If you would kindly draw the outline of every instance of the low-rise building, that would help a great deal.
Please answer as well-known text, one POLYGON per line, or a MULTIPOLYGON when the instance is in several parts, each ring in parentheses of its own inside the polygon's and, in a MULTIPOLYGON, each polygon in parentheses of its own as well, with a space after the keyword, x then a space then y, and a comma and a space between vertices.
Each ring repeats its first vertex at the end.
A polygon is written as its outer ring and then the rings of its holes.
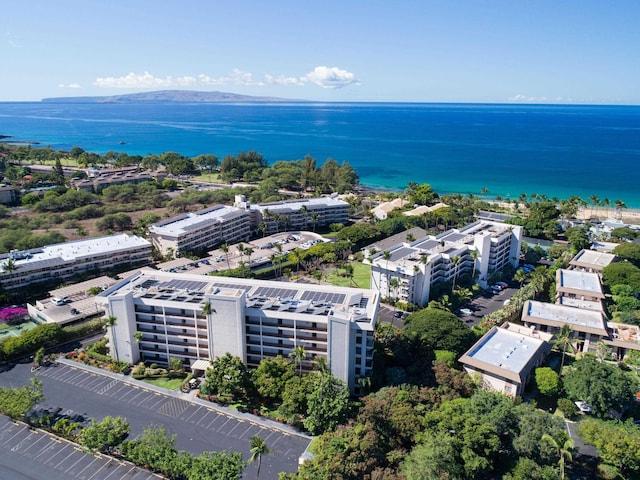
POLYGON ((358 377, 371 377, 373 362, 373 333, 378 312, 379 294, 373 290, 233 278, 203 276, 165 272, 142 271, 102 292, 96 299, 117 322, 108 332, 115 357, 131 363, 143 360, 166 365, 171 357, 181 359, 185 366, 195 368, 227 353, 238 356, 250 367, 257 367, 262 359, 288 355, 297 347, 303 346, 307 357, 302 362, 303 371, 311 371, 316 359, 325 359, 334 375, 346 382, 353 393, 359 394, 358 377))
POLYGON ((543 364, 545 358, 551 348, 550 342, 553 335, 512 323, 506 323, 500 327, 495 326, 471 347, 459 360, 463 365, 466 372, 480 377, 484 388, 502 393, 513 398, 522 395, 533 369, 543 364))
POLYGON ((616 260, 616 255, 610 253, 600 252, 593 250, 582 249, 570 262, 571 269, 602 274, 603 269, 612 263, 616 260))
POLYGON ((398 300, 417 305, 424 305, 428 302, 432 286, 437 283, 451 281, 467 273, 476 276, 481 284, 485 284, 491 272, 502 270, 506 265, 517 266, 519 257, 522 234, 522 227, 481 220, 459 229, 453 229, 436 236, 427 236, 414 241, 401 243, 374 254, 369 258, 372 264, 371 275, 372 285, 380 291, 383 296, 393 297, 398 300))
POLYGON ((381 203, 372 209, 372 213, 374 217, 380 220, 383 220, 387 218, 389 213, 396 209, 400 209, 407 205, 408 201, 402 198, 397 198, 391 201, 381 203))
POLYGON ((17 203, 19 191, 15 186, 9 185, 0 184, 0 204, 10 205, 17 203))
POLYGON ((602 302, 605 297, 599 274, 595 273, 577 270, 558 269, 556 272, 556 303, 562 303, 562 298, 581 300, 591 302, 602 302))
POLYGON ((77 275, 95 271, 97 277, 98 273, 128 266, 144 265, 150 263, 152 250, 151 243, 144 238, 126 234, 113 235, 51 245, 24 251, 12 251, 7 254, 0 255, 0 283, 4 289, 14 291, 31 284, 54 281, 59 282, 73 277, 77 275))

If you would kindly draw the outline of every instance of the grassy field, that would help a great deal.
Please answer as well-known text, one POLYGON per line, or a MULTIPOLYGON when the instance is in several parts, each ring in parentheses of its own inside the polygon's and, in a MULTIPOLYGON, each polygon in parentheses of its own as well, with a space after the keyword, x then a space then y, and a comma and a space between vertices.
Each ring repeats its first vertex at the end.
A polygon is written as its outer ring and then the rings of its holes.
POLYGON ((161 379, 145 379, 144 382, 169 390, 176 390, 181 386, 183 379, 178 378, 174 379, 168 379, 165 378, 161 379))
POLYGON ((354 275, 351 283, 348 277, 344 276, 344 269, 333 269, 328 270, 328 274, 326 280, 326 282, 332 285, 347 287, 370 288, 370 279, 371 265, 358 262, 351 263, 354 269, 354 275))

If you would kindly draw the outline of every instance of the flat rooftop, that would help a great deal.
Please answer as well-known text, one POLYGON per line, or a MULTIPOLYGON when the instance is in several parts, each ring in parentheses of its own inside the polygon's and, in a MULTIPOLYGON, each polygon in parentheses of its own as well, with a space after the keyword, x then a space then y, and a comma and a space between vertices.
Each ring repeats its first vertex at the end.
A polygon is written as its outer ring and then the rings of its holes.
POLYGON ((570 307, 589 310, 603 312, 604 310, 603 306, 601 301, 595 301, 585 300, 563 296, 559 298, 559 304, 570 307))
POLYGON ((583 332, 594 333, 605 336, 607 335, 606 324, 603 316, 601 312, 590 310, 585 310, 568 306, 561 305, 528 300, 523 307, 522 322, 539 323, 547 325, 561 327, 563 323, 570 325, 574 330, 583 332))
POLYGON ((0 255, 0 261, 13 256, 16 266, 20 268, 52 266, 82 258, 111 252, 115 253, 141 247, 151 247, 150 242, 141 237, 125 234, 112 235, 51 245, 36 249, 0 255))
POLYGON ((556 276, 557 284, 560 287, 564 289, 576 290, 603 297, 603 291, 599 275, 596 273, 587 272, 576 270, 559 269, 556 276))
POLYGON ((612 263, 617 258, 614 254, 583 249, 571 260, 570 265, 592 268, 600 270, 612 263))
POLYGON ((543 339, 537 338, 504 328, 494 327, 461 357, 460 361, 491 372, 501 374, 508 378, 522 380, 521 373, 539 351, 544 344, 543 339))
POLYGON ((124 280, 103 292, 102 297, 132 292, 135 297, 150 300, 204 305, 212 296, 245 296, 247 308, 318 315, 341 314, 353 318, 373 320, 376 314, 379 294, 376 290, 336 287, 323 285, 291 283, 250 279, 205 276, 179 273, 142 270, 138 274, 124 280))
POLYGON ((245 214, 245 211, 233 206, 218 205, 200 211, 189 213, 168 219, 149 226, 149 231, 153 233, 175 235, 184 234, 197 229, 208 224, 221 223, 229 219, 245 214))
POLYGON ((298 211, 304 206, 311 210, 312 210, 324 207, 348 207, 348 202, 332 197, 316 197, 312 198, 300 199, 250 205, 251 209, 262 211, 268 210, 275 213, 280 212, 298 211))

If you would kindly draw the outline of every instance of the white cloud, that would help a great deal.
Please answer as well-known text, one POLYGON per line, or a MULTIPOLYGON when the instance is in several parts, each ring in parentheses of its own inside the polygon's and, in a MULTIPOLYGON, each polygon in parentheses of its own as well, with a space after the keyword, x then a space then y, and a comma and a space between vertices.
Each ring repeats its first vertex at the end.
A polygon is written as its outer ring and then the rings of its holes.
POLYGON ((58 88, 64 88, 77 89, 81 88, 81 85, 78 83, 73 82, 75 83, 63 84, 58 84, 58 88))
POLYGON ((306 83, 304 77, 302 78, 293 77, 289 77, 282 75, 275 76, 267 74, 265 76, 265 80, 267 84, 286 86, 302 86, 306 83))
POLYGON ((324 88, 341 88, 353 84, 360 84, 361 82, 356 79, 354 74, 345 70, 335 67, 317 66, 313 71, 309 73, 303 78, 308 81, 312 82, 324 88))
POLYGON ((360 83, 353 73, 334 67, 318 66, 312 72, 300 77, 265 74, 263 80, 256 80, 252 73, 239 69, 232 70, 229 74, 218 77, 213 77, 203 73, 193 76, 171 77, 173 76, 158 77, 146 71, 142 74, 131 72, 126 75, 118 77, 98 77, 94 82, 95 86, 106 88, 141 89, 198 87, 231 85, 236 86, 264 86, 265 84, 287 86, 302 86, 308 83, 313 83, 324 88, 334 89, 360 83))
POLYGON ((543 96, 539 97, 533 96, 529 96, 518 94, 508 98, 508 102, 523 103, 560 103, 564 101, 562 97, 550 98, 543 96))

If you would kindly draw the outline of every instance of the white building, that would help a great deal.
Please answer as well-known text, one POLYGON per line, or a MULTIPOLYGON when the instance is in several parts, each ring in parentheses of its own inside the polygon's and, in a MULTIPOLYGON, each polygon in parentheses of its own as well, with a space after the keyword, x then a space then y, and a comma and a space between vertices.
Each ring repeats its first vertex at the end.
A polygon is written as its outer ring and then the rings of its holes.
POLYGON ((587 309, 604 311, 602 303, 605 297, 603 287, 600 280, 600 276, 596 273, 578 270, 557 269, 556 274, 556 303, 569 306, 574 306, 587 309))
POLYGON ((459 360, 463 365, 466 372, 480 377, 483 388, 499 392, 511 397, 522 395, 533 369, 543 364, 545 358, 551 348, 550 342, 552 335, 511 323, 506 323, 500 327, 495 326, 471 347, 459 360))
POLYGON ((477 275, 480 284, 485 284, 490 274, 503 268, 508 265, 517 266, 522 238, 522 227, 481 220, 459 229, 453 229, 436 236, 428 236, 409 243, 402 243, 374 254, 370 259, 372 263, 371 277, 372 285, 380 291, 381 295, 393 297, 405 302, 418 305, 425 305, 429 300, 431 288, 435 283, 451 281, 466 273, 477 275), (393 279, 397 280, 397 288, 392 287, 393 279))
POLYGON ((352 392, 359 394, 358 378, 371 376, 373 357, 373 333, 378 311, 379 293, 371 290, 221 277, 212 277, 164 272, 142 271, 137 275, 123 280, 96 297, 96 301, 104 305, 107 314, 117 318, 116 324, 109 332, 115 355, 121 360, 133 363, 143 360, 166 364, 171 357, 179 358, 185 365, 195 368, 227 353, 237 356, 254 369, 263 358, 286 356, 298 346, 304 347, 307 357, 302 363, 303 370, 310 371, 316 358, 326 358, 333 374, 347 383, 352 392))
POLYGON ((250 237, 251 233, 250 214, 246 211, 236 207, 219 205, 193 213, 189 213, 154 224, 149 227, 149 233, 152 243, 161 253, 165 255, 171 252, 175 255, 192 250, 205 250, 225 242, 234 243, 241 241, 247 241, 250 237))
POLYGON ((345 223, 348 218, 349 203, 332 197, 322 197, 251 205, 243 195, 237 195, 233 206, 216 206, 193 213, 188 213, 149 226, 149 232, 152 243, 164 256, 171 252, 175 255, 192 250, 206 250, 223 243, 232 244, 243 241, 248 241, 253 233, 257 233, 262 222, 264 222, 264 235, 282 231, 314 229, 318 226, 325 226, 334 223, 345 223))
POLYGON ((151 261, 151 243, 143 238, 126 234, 119 234, 45 246, 40 248, 23 251, 13 251, 8 254, 0 254, 0 265, 4 266, 0 271, 0 283, 5 290, 16 290, 31 284, 52 281, 60 281, 93 271, 102 272, 129 265, 133 266, 146 264, 151 261))
POLYGON ((593 250, 587 250, 583 249, 571 260, 570 267, 574 270, 579 270, 589 272, 602 273, 603 269, 615 261, 617 257, 611 253, 600 252, 593 250))

